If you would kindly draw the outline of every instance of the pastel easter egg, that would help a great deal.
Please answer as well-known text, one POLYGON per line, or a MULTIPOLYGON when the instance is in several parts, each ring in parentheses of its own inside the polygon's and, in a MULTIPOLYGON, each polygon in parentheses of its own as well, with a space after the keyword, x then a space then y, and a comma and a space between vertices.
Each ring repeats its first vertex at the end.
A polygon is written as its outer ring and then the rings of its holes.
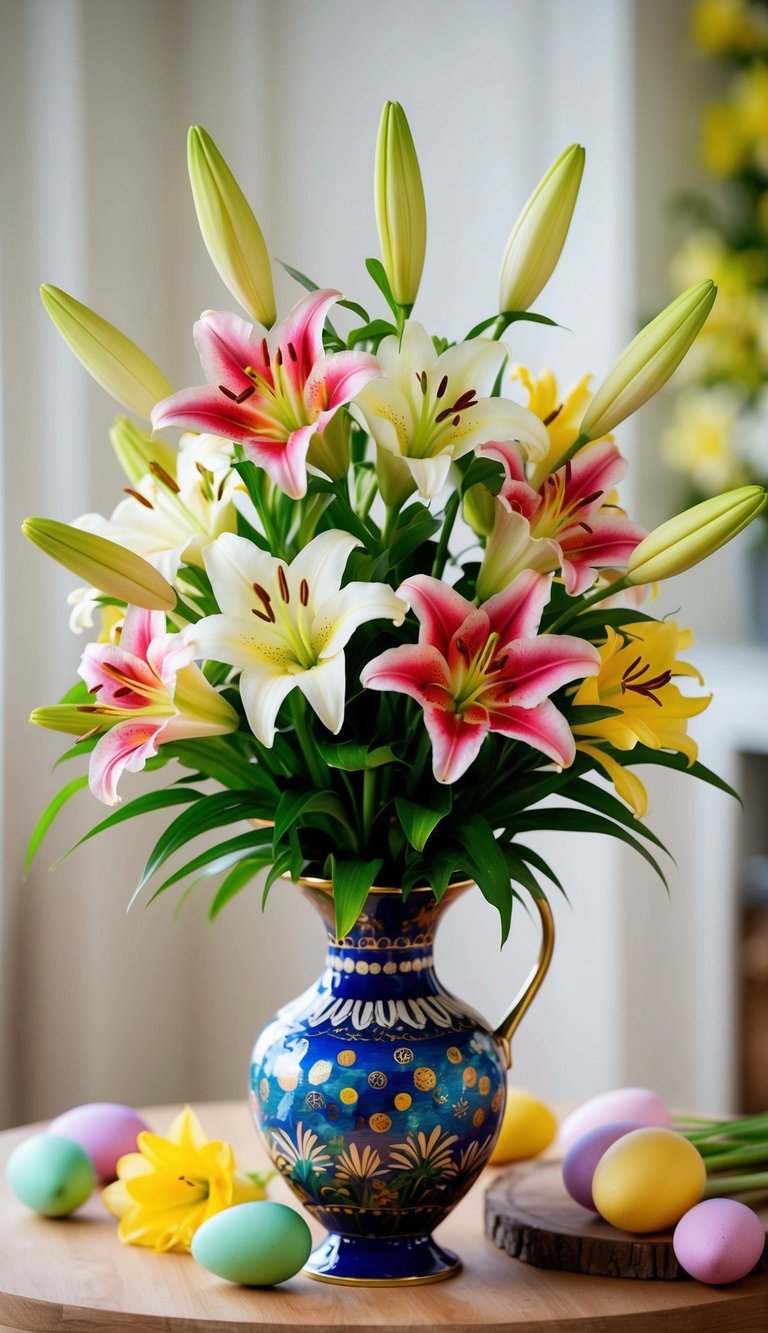
POLYGON ((201 1225, 194 1235, 191 1248, 193 1257, 208 1271, 226 1280, 248 1286, 272 1286, 284 1282, 294 1276, 307 1261, 311 1248, 311 1235, 306 1222, 294 1209, 273 1200, 236 1205, 216 1214, 201 1225))
POLYGON ((753 1210, 741 1202, 725 1198, 712 1198, 698 1203, 685 1214, 678 1223, 673 1236, 673 1248, 678 1261, 688 1274, 702 1282, 717 1285, 736 1281, 750 1273, 762 1255, 766 1239, 763 1222, 753 1210))
POLYGON ((507 1100, 498 1139, 489 1160, 491 1165, 500 1165, 530 1158, 539 1154, 550 1144, 556 1134, 557 1122, 550 1108, 528 1091, 516 1088, 508 1088, 507 1100))
POLYGON ((90 1103, 75 1107, 54 1118, 49 1127, 49 1133, 62 1135, 79 1143, 91 1159, 97 1175, 106 1181, 116 1177, 116 1164, 121 1156, 137 1151, 137 1135, 149 1128, 146 1123, 132 1107, 115 1103, 90 1103))
POLYGON ((600 1158, 593 1174, 592 1191, 595 1207, 602 1217, 614 1226, 626 1231, 644 1233, 662 1230, 674 1226, 687 1211, 700 1201, 706 1181, 705 1163, 694 1146, 680 1134, 663 1128, 640 1128, 620 1137, 600 1158))
POLYGON ((571 1198, 585 1208, 594 1210, 595 1206, 592 1193, 592 1183, 594 1172, 600 1159, 612 1144, 629 1132, 644 1127, 635 1121, 625 1121, 595 1128, 583 1136, 572 1145, 565 1157, 562 1168, 562 1176, 565 1187, 571 1198))
POLYGON ((565 1153, 584 1135, 593 1129, 609 1124, 633 1120, 642 1125, 670 1129, 672 1121, 669 1110, 664 1100, 650 1089, 639 1087, 626 1087, 609 1091, 594 1097, 583 1103, 564 1120, 559 1129, 559 1141, 565 1153))
POLYGON ((62 1136, 45 1133, 30 1136, 19 1144, 8 1159, 6 1173, 9 1186, 19 1200, 37 1213, 52 1217, 65 1216, 73 1212, 89 1198, 94 1185, 94 1169, 90 1158, 78 1142, 62 1136))

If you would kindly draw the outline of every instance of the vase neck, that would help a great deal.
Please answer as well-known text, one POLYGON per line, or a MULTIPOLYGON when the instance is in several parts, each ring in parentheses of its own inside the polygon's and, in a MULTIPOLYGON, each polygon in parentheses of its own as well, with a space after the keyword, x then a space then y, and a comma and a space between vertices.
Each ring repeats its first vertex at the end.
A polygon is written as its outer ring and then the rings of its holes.
POLYGON ((414 889, 405 901, 399 891, 372 889, 357 920, 346 935, 341 939, 336 936, 333 899, 327 888, 303 884, 300 890, 314 905, 323 919, 328 937, 327 964, 341 984, 346 978, 375 976, 385 985, 388 979, 404 981, 408 978, 415 987, 433 971, 433 946, 438 924, 447 909, 468 885, 451 887, 438 903, 431 890, 414 889))

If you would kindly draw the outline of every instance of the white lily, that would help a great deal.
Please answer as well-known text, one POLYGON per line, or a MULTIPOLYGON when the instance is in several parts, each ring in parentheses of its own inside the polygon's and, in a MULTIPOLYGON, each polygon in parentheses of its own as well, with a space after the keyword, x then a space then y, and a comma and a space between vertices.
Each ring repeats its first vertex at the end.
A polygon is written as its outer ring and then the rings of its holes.
POLYGON ((182 436, 174 475, 157 464, 130 488, 126 488, 127 498, 120 502, 109 519, 93 512, 76 519, 76 526, 113 540, 139 554, 173 584, 182 561, 201 566, 203 549, 222 532, 236 530, 237 517, 233 496, 242 488, 238 474, 230 468, 233 445, 216 436, 189 434, 182 436))
POLYGON ((439 355, 425 329, 418 322, 408 321, 401 340, 392 335, 381 342, 377 355, 383 374, 369 381, 354 400, 378 446, 404 460, 422 497, 428 500, 438 494, 445 484, 451 463, 487 441, 516 441, 525 447, 529 459, 540 460, 548 449, 548 434, 541 421, 523 406, 503 398, 489 396, 507 353, 500 343, 479 338, 455 345, 439 355))
POLYGON ((345 691, 345 647, 355 630, 369 620, 383 618, 401 625, 408 607, 387 584, 355 582, 340 588, 350 551, 361 543, 343 531, 331 530, 314 537, 289 565, 234 534, 223 534, 204 551, 204 561, 221 614, 205 617, 183 631, 197 658, 223 662, 240 671, 240 695, 249 724, 260 743, 272 747, 279 708, 293 687, 298 687, 322 722, 334 734, 343 724, 345 691))

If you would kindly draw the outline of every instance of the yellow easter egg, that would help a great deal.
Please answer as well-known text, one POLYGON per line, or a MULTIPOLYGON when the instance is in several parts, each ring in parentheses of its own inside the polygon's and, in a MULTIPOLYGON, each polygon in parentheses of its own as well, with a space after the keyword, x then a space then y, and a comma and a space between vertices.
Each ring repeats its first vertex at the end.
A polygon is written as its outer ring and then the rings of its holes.
POLYGON ((632 1131, 615 1142, 599 1161, 593 1177, 592 1192, 596 1210, 613 1226, 626 1231, 642 1233, 659 1231, 674 1226, 686 1212, 701 1200, 706 1180, 704 1161, 695 1147, 679 1134, 669 1129, 648 1127, 632 1131))
POLYGON ((356 1090, 350 1087, 345 1087, 339 1092, 339 1097, 342 1102, 347 1105, 354 1105, 358 1099, 358 1094, 356 1090))
POLYGON ((551 1110, 531 1093, 522 1089, 508 1088, 507 1101, 498 1140, 489 1160, 491 1165, 500 1165, 537 1156, 552 1142, 557 1129, 557 1122, 551 1110))

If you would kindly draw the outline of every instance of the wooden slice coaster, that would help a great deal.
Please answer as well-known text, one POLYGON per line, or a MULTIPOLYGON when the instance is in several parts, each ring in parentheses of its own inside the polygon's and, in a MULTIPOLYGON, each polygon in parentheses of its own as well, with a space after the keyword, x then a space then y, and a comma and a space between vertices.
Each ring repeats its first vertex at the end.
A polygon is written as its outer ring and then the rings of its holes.
MULTIPOLYGON (((671 1230, 639 1236, 619 1231, 571 1200, 562 1183, 560 1161, 542 1160, 508 1168, 498 1175, 486 1190, 485 1231, 498 1247, 517 1259, 540 1268, 624 1278, 676 1280, 688 1278, 674 1256, 671 1230)), ((768 1209, 757 1210, 768 1225, 768 1209)), ((756 1272, 768 1267, 765 1254, 756 1272)))

